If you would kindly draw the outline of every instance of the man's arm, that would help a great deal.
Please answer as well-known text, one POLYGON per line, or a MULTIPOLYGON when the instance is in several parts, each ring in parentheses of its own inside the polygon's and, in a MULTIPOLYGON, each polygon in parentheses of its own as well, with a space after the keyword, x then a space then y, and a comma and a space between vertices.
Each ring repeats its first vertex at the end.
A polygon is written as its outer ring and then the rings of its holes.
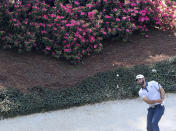
POLYGON ((163 103, 161 102, 164 100, 160 99, 154 100, 150 100, 146 97, 144 97, 143 100, 145 102, 148 104, 163 103))
POLYGON ((162 100, 163 101, 165 97, 165 92, 163 88, 161 86, 159 89, 161 98, 162 100))

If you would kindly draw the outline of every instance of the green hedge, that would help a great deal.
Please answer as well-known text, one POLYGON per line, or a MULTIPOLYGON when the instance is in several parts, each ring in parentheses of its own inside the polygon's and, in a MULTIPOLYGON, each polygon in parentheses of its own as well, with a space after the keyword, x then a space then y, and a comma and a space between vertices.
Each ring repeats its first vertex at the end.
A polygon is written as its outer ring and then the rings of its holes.
POLYGON ((150 65, 145 65, 135 66, 131 68, 120 68, 113 71, 97 73, 95 76, 89 77, 84 80, 78 85, 73 87, 62 89, 58 89, 56 90, 45 87, 34 87, 29 89, 27 93, 23 93, 19 90, 15 88, 10 88, 0 87, 0 118, 2 119, 19 115, 24 115, 33 113, 49 111, 53 110, 69 108, 75 106, 79 106, 87 104, 91 104, 99 102, 118 99, 133 98, 138 96, 138 91, 140 87, 136 84, 135 80, 135 76, 140 73, 145 75, 145 76, 148 81, 155 80, 161 83, 164 88, 166 92, 176 92, 176 80, 175 82, 176 74, 176 56, 165 61, 150 65))

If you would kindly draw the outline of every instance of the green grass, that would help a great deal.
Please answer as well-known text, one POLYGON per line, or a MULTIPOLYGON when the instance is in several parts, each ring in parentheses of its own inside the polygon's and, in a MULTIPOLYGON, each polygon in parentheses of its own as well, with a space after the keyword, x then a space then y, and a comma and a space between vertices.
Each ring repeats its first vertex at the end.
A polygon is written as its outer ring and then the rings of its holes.
POLYGON ((119 68, 113 71, 105 72, 98 73, 91 77, 89 77, 82 81, 79 85, 71 87, 72 88, 58 89, 56 90, 45 87, 34 87, 29 89, 27 93, 23 93, 19 90, 14 87, 12 88, 0 88, 0 118, 2 119, 10 117, 14 117, 20 115, 25 115, 33 113, 42 112, 61 109, 69 108, 75 106, 79 106, 87 104, 91 104, 100 102, 105 101, 112 100, 138 97, 138 91, 140 87, 136 84, 135 77, 138 74, 143 74, 148 81, 155 80, 159 82, 164 88, 166 92, 176 92, 176 56, 169 59, 158 63, 150 65, 145 65, 135 66, 131 68, 119 68), (154 68, 157 72, 151 72, 154 68))

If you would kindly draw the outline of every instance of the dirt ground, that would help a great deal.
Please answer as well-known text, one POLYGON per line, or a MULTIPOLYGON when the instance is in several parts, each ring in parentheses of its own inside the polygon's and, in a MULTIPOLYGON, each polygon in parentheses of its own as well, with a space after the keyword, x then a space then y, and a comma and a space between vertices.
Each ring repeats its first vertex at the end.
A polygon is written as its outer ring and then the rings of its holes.
POLYGON ((101 54, 90 56, 84 59, 84 64, 75 65, 71 65, 60 60, 57 60, 51 57, 36 53, 32 53, 18 54, 17 52, 0 50, 0 87, 16 87, 24 90, 36 86, 41 86, 53 88, 60 88, 70 86, 74 84, 78 84, 83 79, 96 73, 114 69, 123 66, 127 67, 132 66, 138 64, 150 64, 154 62, 160 61, 176 55, 176 32, 172 32, 150 31, 149 34, 149 38, 144 38, 139 35, 135 35, 131 36, 130 41, 125 43, 117 41, 107 41, 103 42, 104 48, 101 54))

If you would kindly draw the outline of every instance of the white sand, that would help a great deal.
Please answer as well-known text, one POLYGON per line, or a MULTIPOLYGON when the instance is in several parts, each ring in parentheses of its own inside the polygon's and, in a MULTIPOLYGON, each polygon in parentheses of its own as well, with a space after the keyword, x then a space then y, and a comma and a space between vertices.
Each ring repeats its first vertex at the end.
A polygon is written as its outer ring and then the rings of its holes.
MULTIPOLYGON (((140 98, 136 99, 126 100, 121 100, 106 102, 98 104, 72 108, 70 109, 44 113, 35 114, 21 117, 18 117, 11 119, 0 120, 0 131, 146 131, 145 126, 146 128, 146 117, 147 109, 148 105, 143 102, 140 98)), ((166 108, 165 113, 162 118, 159 124, 160 126, 160 131, 176 131, 176 94, 166 94, 165 106, 166 108)))

